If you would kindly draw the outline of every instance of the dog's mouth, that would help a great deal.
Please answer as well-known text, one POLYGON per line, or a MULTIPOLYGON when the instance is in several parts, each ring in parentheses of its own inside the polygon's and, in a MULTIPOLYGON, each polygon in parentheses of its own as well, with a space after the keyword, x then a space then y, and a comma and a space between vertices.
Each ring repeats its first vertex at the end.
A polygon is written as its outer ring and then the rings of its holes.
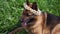
POLYGON ((30 25, 31 25, 34 20, 34 18, 29 19, 25 20, 22 22, 22 26, 25 26, 23 27, 30 25))

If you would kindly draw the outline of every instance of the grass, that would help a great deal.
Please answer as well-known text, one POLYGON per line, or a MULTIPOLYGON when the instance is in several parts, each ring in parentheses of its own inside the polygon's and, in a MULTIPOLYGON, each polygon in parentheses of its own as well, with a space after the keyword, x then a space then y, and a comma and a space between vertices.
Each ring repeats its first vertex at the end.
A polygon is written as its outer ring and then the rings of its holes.
MULTIPOLYGON (((19 26, 17 25, 15 24, 18 24, 18 22, 22 14, 23 6, 23 2, 24 4, 25 0, 0 0, 0 34, 7 34, 7 32, 8 32, 14 28, 19 26)), ((38 5, 38 6, 41 10, 45 12, 45 11, 56 15, 59 16, 60 16, 60 0, 30 0, 30 2, 37 1, 38 5)), ((24 34, 25 31, 23 30, 22 32, 16 34, 24 34)))

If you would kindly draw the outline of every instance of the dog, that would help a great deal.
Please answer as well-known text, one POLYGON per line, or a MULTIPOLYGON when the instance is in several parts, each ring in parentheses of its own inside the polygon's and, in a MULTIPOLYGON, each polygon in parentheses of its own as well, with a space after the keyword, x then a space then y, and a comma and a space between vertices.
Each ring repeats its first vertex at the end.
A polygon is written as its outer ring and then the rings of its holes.
POLYGON ((26 0, 27 1, 26 4, 28 4, 24 7, 23 14, 22 14, 21 22, 22 22, 22 26, 29 34, 60 34, 60 17, 49 13, 51 13, 43 12, 38 10, 38 8, 37 8, 37 3, 36 2, 33 2, 33 3, 29 3, 29 1, 28 0, 26 0), (26 7, 28 5, 28 7, 26 7), (39 11, 39 12, 38 12, 39 11))

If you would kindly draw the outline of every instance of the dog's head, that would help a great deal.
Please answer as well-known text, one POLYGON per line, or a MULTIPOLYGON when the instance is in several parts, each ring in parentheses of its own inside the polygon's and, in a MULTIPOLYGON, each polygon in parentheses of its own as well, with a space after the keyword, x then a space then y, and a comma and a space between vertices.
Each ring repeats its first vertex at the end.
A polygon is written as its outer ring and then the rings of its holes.
MULTIPOLYGON (((23 22, 23 26, 25 26, 32 25, 32 21, 33 23, 36 19, 35 16, 37 16, 30 11, 31 10, 24 9, 23 12, 21 20, 22 24, 23 22)), ((37 6, 36 2, 30 3, 27 1, 27 5, 31 8, 37 11, 37 6)))

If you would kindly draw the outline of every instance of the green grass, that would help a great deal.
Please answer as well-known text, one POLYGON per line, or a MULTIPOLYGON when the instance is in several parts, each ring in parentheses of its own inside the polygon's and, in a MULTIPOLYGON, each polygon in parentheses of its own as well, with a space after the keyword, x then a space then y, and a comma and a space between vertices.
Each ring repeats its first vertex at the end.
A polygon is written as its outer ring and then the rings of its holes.
MULTIPOLYGON (((0 34, 5 34, 11 30, 16 27, 17 27, 19 26, 15 24, 18 24, 18 22, 21 16, 23 8, 23 2, 24 4, 25 0, 0 0, 0 34)), ((39 8, 43 11, 44 11, 54 14, 58 16, 60 16, 60 0, 36 0, 34 1, 37 1, 38 5, 39 8)), ((22 33, 16 33, 19 34, 24 34, 24 31, 20 32, 22 33)), ((33 2, 34 0, 30 0, 30 2, 33 2)))
POLYGON ((2 33, 11 29, 12 29, 12 26, 14 29, 14 25, 17 24, 18 21, 22 13, 23 8, 21 7, 22 5, 21 6, 22 2, 20 0, 16 1, 17 0, 0 0, 0 32, 2 33), (18 2, 19 1, 21 2, 18 2), (20 5, 20 3, 21 3, 21 4, 20 5))

